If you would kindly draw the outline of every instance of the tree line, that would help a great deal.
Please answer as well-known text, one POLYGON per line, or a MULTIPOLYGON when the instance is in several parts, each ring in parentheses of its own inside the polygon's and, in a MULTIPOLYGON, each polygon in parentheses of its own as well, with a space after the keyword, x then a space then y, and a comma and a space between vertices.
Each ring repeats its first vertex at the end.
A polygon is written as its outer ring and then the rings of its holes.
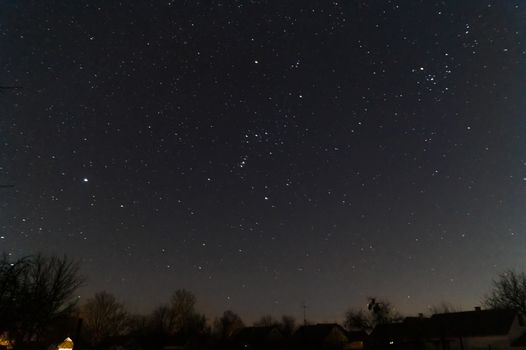
MULTIPOLYGON (((148 315, 131 314, 122 302, 109 292, 101 291, 81 303, 74 293, 85 282, 79 273, 79 264, 67 257, 47 256, 38 254, 11 261, 5 254, 0 260, 0 334, 11 341, 14 349, 25 349, 30 344, 46 343, 57 333, 66 329, 82 343, 94 347, 99 346, 112 337, 130 335, 151 339, 152 347, 174 337, 188 346, 198 348, 213 344, 219 347, 246 325, 240 316, 231 310, 226 311, 211 322, 196 308, 197 300, 194 294, 184 289, 176 290, 168 301, 158 306, 148 315)), ((509 270, 497 276, 482 303, 487 307, 497 309, 511 309, 526 314, 526 273, 509 270)), ((361 330, 370 332, 376 325, 401 321, 403 317, 388 301, 370 297, 366 309, 351 309, 346 312, 343 326, 349 330, 361 330)), ((264 315, 252 325, 278 327, 284 336, 292 335, 297 327, 294 317, 285 315, 278 319, 270 315, 264 315)), ((442 303, 432 308, 431 313, 439 313, 456 311, 450 304, 442 303)))
MULTIPOLYGON (((90 345, 95 346, 102 344, 104 340, 117 335, 130 335, 146 337, 161 344, 170 337, 175 337, 186 345, 195 348, 201 348, 212 343, 219 345, 226 342, 239 330, 245 327, 245 324, 239 315, 231 310, 224 311, 222 315, 209 323, 205 315, 198 312, 196 308, 197 297, 188 290, 178 289, 172 295, 168 303, 160 305, 153 310, 149 315, 136 315, 128 313, 123 303, 119 301, 115 296, 107 292, 98 292, 79 307, 79 315, 84 321, 84 334, 90 345)), ((284 315, 279 320, 269 315, 264 315, 252 325, 265 327, 276 326, 285 335, 292 335, 296 327, 295 319, 291 316, 284 315)))

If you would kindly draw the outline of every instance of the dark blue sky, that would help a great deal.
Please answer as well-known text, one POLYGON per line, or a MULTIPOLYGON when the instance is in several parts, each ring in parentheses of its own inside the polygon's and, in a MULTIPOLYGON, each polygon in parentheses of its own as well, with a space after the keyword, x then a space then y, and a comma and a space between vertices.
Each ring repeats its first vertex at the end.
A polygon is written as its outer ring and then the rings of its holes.
POLYGON ((84 298, 103 288, 123 298, 133 310, 146 312, 181 287, 197 294, 201 310, 212 316, 231 308, 249 321, 264 313, 301 315, 300 302, 307 302, 308 319, 319 321, 340 319, 348 307, 364 305, 369 294, 387 298, 404 313, 426 312, 429 306, 444 301, 465 309, 479 304, 493 277, 506 268, 525 269, 526 119, 526 5, 519 1, 168 1, 0 1, 0 84, 24 87, 0 94, 1 182, 16 187, 2 190, 0 200, 0 250, 17 257, 37 252, 68 254, 80 260, 88 282, 79 294, 84 298))

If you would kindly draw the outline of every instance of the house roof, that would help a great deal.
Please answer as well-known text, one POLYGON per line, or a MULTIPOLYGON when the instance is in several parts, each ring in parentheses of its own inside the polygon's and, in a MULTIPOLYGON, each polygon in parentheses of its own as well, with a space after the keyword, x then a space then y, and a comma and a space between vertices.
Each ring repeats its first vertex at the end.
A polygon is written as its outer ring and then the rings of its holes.
POLYGON ((495 336, 508 334, 516 315, 515 311, 503 310, 478 310, 473 311, 438 314, 433 315, 429 318, 421 317, 414 317, 406 318, 403 322, 390 324, 378 325, 372 332, 370 337, 372 341, 381 343, 391 341, 399 341, 408 342, 426 338, 428 339, 444 337, 455 337, 462 336, 466 337, 481 336, 495 336))
POLYGON ((62 349, 73 349, 73 342, 71 338, 69 337, 65 338, 60 344, 57 345, 57 349, 61 350, 62 349))
POLYGON ((514 320, 517 315, 515 311, 509 310, 475 310, 477 311, 459 312, 432 315, 431 319, 435 326, 448 335, 457 336, 480 336, 503 335, 508 334, 514 320))
POLYGON ((335 323, 328 323, 326 324, 322 324, 310 325, 302 326, 295 332, 294 337, 297 341, 309 343, 322 343, 327 337, 334 329, 338 329, 341 333, 347 337, 347 332, 339 325, 335 323))

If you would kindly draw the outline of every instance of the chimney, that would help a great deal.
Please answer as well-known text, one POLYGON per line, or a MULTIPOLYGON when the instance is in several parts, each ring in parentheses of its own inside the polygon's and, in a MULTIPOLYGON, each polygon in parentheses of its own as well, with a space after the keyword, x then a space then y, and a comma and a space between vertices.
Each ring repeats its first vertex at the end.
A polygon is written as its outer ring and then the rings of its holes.
POLYGON ((480 306, 476 306, 475 309, 475 311, 481 311, 481 307, 480 306))

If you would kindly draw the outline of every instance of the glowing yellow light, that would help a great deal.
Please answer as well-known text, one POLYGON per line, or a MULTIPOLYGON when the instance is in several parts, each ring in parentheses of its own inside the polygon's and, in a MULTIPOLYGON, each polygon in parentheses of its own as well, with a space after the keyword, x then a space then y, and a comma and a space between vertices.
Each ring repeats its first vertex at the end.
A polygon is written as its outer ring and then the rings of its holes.
POLYGON ((57 346, 57 349, 60 350, 72 350, 73 348, 73 343, 72 339, 68 337, 61 343, 57 346))

